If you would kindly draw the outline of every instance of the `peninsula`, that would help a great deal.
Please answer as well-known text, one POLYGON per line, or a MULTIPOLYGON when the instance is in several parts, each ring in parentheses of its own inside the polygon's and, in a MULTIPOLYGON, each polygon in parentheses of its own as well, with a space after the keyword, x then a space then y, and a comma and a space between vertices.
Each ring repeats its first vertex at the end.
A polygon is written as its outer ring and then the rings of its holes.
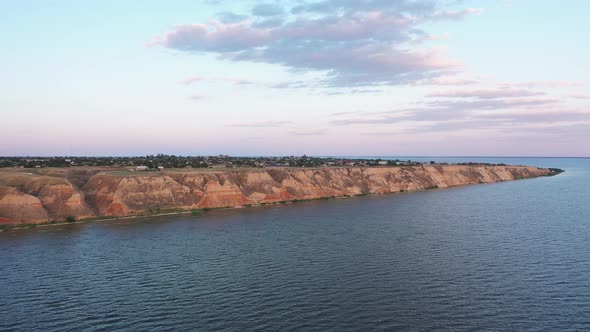
POLYGON ((14 168, 0 168, 0 224, 40 223, 58 222, 139 215, 155 215, 165 213, 217 208, 237 207, 327 198, 381 194, 523 179, 558 174, 562 170, 523 166, 472 164, 453 165, 429 163, 419 164, 408 165, 303 167, 296 167, 172 169, 147 170, 139 166, 135 168, 110 167, 14 168))

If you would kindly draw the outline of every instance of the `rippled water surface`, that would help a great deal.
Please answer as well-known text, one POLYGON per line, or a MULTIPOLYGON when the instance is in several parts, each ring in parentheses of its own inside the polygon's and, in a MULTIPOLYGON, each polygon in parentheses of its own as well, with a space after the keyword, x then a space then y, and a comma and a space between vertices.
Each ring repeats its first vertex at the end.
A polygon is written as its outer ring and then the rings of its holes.
POLYGON ((590 159, 485 159, 491 161, 565 168, 568 172, 556 177, 382 196, 301 203, 279 206, 208 212, 199 217, 184 216, 51 227, 0 233, 0 331, 152 331, 156 330, 185 331, 359 331, 408 329, 416 330, 590 330, 590 159))

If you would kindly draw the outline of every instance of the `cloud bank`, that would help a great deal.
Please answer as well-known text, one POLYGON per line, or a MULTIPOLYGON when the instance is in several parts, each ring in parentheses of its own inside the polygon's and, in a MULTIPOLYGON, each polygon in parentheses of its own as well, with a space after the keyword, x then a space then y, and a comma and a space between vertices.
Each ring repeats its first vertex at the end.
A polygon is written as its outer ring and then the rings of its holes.
POLYGON ((447 57, 441 50, 425 47, 417 47, 422 41, 434 38, 421 28, 423 23, 444 20, 463 20, 467 15, 478 14, 480 10, 471 8, 455 11, 442 8, 441 1, 383 0, 326 0, 322 1, 299 1, 259 4, 254 6, 249 14, 225 13, 221 17, 204 23, 183 24, 154 39, 150 44, 184 52, 213 54, 226 61, 244 61, 280 65, 292 71, 314 71, 323 73, 326 77, 320 84, 329 87, 347 87, 401 84, 435 77, 459 69, 459 63, 447 57))

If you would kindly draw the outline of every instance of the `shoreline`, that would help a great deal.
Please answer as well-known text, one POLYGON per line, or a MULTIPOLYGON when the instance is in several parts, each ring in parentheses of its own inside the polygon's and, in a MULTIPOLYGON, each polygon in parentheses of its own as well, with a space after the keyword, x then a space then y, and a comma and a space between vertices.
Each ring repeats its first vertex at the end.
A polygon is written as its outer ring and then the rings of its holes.
POLYGON ((117 217, 109 217, 111 216, 90 218, 70 222, 64 221, 57 221, 38 223, 14 223, 0 224, 0 232, 4 232, 29 229, 41 227, 45 227, 71 225, 84 224, 99 222, 109 222, 125 220, 181 215, 186 215, 190 214, 194 217, 199 217, 204 213, 214 211, 252 208, 279 205, 286 205, 307 202, 322 201, 340 199, 349 199, 359 197, 390 195, 403 193, 416 192, 439 189, 441 188, 430 188, 418 190, 397 192, 381 194, 363 194, 351 196, 333 196, 310 199, 302 199, 276 202, 272 203, 250 204, 246 205, 195 209, 153 214, 140 214, 117 217))
MULTIPOLYGON (((136 219, 183 215, 191 215, 196 218, 200 217, 204 213, 212 211, 241 209, 279 205, 295 204, 299 203, 343 199, 349 199, 361 197, 383 196, 407 193, 415 193, 434 190, 441 190, 476 185, 473 183, 456 185, 443 188, 435 187, 413 190, 403 190, 395 192, 383 193, 372 193, 352 195, 336 196, 329 196, 310 199, 299 199, 265 203, 220 207, 194 209, 160 213, 154 214, 139 214, 116 217, 107 216, 90 218, 70 222, 66 221, 55 221, 39 223, 12 223, 0 224, 0 233, 5 232, 24 230, 42 227, 46 227, 72 225, 78 225, 99 222, 111 222, 125 220, 132 220, 136 219)), ((559 171, 543 177, 548 177, 555 176, 564 172, 564 169, 559 171)), ((509 181, 503 180, 494 182, 478 183, 479 184, 496 184, 509 181)), ((526 178, 516 179, 519 181, 536 179, 539 177, 526 178)))
POLYGON ((94 172, 90 169, 79 172, 60 170, 42 174, 14 173, 0 173, 0 230, 32 228, 39 226, 75 224, 87 222, 135 219, 141 217, 161 216, 194 213, 199 214, 207 210, 250 207, 359 196, 377 195, 507 181, 559 175, 563 170, 530 166, 430 165, 400 167, 358 167, 323 169, 307 168, 297 169, 287 168, 234 171, 228 170, 200 173, 171 171, 155 174, 137 172, 133 174, 115 175, 104 172, 94 172))

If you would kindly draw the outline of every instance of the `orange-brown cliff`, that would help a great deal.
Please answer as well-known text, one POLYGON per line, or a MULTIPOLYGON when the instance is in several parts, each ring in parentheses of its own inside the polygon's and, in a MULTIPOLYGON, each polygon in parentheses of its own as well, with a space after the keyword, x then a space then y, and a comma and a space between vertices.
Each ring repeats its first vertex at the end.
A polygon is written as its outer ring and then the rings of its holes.
POLYGON ((292 168, 262 169, 245 169, 155 172, 151 173, 91 170, 66 171, 62 170, 40 170, 33 173, 22 171, 0 171, 0 222, 34 222, 60 221, 70 216, 80 219, 98 216, 122 216, 157 212, 169 209, 182 210, 239 206, 339 196, 351 196, 363 194, 379 194, 481 183, 495 182, 552 175, 553 170, 522 166, 503 166, 430 165, 424 166, 390 167, 367 167, 296 169, 292 168))

